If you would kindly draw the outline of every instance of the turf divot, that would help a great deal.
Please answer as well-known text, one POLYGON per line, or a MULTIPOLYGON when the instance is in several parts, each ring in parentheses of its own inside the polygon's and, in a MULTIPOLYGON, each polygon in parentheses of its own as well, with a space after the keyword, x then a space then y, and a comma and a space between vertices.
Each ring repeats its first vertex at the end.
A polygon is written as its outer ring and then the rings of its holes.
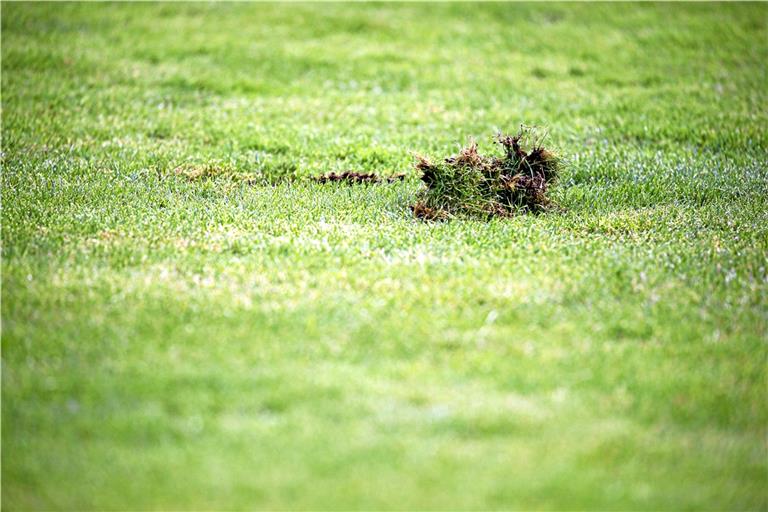
POLYGON ((556 181, 561 166, 560 159, 541 145, 542 139, 532 128, 521 127, 520 131, 513 136, 499 134, 495 141, 504 149, 502 157, 481 155, 473 139, 457 155, 435 162, 424 156, 417 155, 415 165, 426 187, 420 193, 418 201, 410 207, 416 217, 425 220, 441 220, 460 215, 479 217, 510 216, 520 213, 539 213, 552 206, 546 190, 556 181))

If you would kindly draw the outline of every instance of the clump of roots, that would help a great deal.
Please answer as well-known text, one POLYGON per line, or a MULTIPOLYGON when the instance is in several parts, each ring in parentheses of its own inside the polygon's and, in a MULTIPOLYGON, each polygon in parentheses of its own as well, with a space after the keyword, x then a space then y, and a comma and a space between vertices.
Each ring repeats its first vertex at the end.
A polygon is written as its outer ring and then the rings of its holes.
POLYGON ((386 177, 382 177, 374 173, 362 173, 351 171, 346 171, 338 174, 334 172, 311 178, 315 181, 321 183, 340 182, 350 184, 375 183, 390 183, 404 180, 406 174, 397 174, 386 177))
POLYGON ((426 186, 416 204, 411 207, 415 217, 426 220, 437 220, 459 215, 488 217, 497 216, 509 216, 523 212, 540 213, 552 205, 547 196, 548 187, 556 181, 561 161, 552 153, 541 146, 542 137, 537 138, 532 129, 523 127, 517 135, 511 136, 498 134, 496 141, 504 149, 501 157, 481 155, 473 140, 456 155, 435 163, 424 156, 417 156, 415 166, 426 186))

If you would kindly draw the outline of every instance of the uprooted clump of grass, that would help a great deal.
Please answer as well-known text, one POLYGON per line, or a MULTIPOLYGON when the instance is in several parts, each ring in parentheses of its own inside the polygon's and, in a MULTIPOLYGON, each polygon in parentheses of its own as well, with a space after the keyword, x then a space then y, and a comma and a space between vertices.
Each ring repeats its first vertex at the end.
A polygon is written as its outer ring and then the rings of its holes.
POLYGON ((478 153, 477 144, 473 141, 456 155, 435 163, 423 156, 417 156, 416 169, 421 172, 421 179, 426 185, 417 202, 411 208, 415 216, 424 220, 439 220, 459 215, 488 217, 493 216, 508 216, 524 212, 539 213, 552 205, 547 196, 547 189, 556 180, 560 166, 560 160, 541 145, 543 137, 537 137, 531 128, 522 128, 516 136, 498 135, 496 141, 504 150, 503 156, 486 156, 478 153))

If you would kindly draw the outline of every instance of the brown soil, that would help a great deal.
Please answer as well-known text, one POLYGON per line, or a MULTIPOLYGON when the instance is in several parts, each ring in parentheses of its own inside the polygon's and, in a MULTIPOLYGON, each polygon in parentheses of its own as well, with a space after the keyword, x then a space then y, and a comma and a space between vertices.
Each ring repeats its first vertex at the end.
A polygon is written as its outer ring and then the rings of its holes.
POLYGON ((385 177, 380 176, 374 173, 361 173, 353 171, 346 171, 338 174, 334 172, 312 178, 312 180, 321 183, 325 183, 340 182, 350 184, 375 183, 390 183, 404 180, 405 174, 401 173, 385 177))

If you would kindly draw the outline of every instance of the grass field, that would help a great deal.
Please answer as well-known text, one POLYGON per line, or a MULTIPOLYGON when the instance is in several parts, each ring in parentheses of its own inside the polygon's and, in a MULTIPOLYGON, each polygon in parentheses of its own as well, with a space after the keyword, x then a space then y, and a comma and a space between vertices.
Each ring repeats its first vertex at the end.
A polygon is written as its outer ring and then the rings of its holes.
POLYGON ((42 4, 2 3, 2 509, 585 509, 768 510, 768 260, 768 4, 42 4), (567 165, 552 195, 560 209, 508 219, 419 222, 408 209, 420 189, 412 152, 446 157, 473 135, 486 152, 497 130, 515 132, 521 123, 542 126, 567 165), (409 173, 403 183, 363 186, 312 183, 307 176, 346 170, 409 173))

